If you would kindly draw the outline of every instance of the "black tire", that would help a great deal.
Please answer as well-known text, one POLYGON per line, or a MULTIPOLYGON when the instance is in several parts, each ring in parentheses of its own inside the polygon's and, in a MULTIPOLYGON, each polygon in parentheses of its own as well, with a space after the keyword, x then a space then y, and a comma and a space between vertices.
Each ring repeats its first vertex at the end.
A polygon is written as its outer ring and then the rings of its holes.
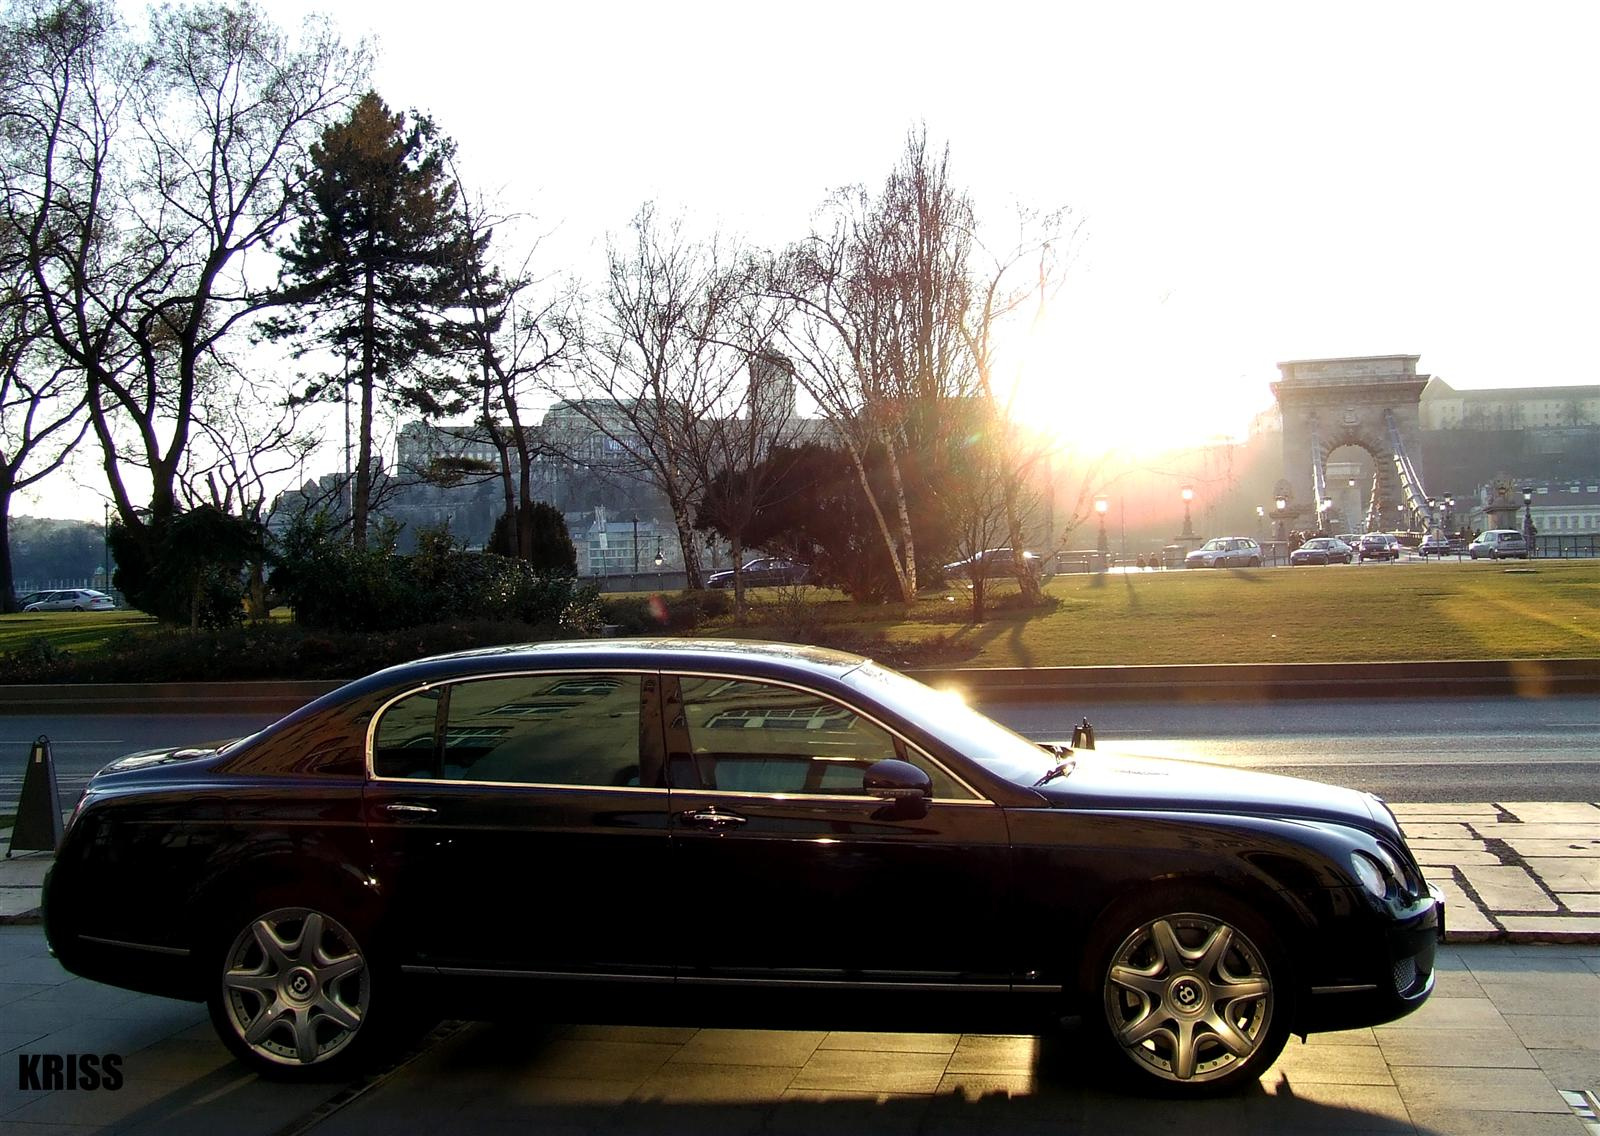
POLYGON ((397 978, 372 953, 370 927, 361 919, 317 898, 293 898, 275 893, 236 907, 205 957, 205 987, 212 1025, 227 1048, 252 1071, 275 1080, 314 1081, 346 1079, 391 1053, 411 1035, 399 1026, 397 978))
POLYGON ((82 606, 74 605, 71 610, 75 612, 81 612, 84 610, 82 606))
POLYGON ((1259 557, 1251 557, 1247 563, 1247 567, 1260 567, 1262 562, 1259 557))
POLYGON ((1232 1092, 1257 1081, 1283 1051, 1295 1012, 1293 971, 1280 939, 1255 912, 1220 893, 1197 889, 1164 889, 1112 911, 1097 928, 1092 945, 1085 1015, 1111 1073, 1137 1092, 1175 1097, 1208 1097, 1232 1092))

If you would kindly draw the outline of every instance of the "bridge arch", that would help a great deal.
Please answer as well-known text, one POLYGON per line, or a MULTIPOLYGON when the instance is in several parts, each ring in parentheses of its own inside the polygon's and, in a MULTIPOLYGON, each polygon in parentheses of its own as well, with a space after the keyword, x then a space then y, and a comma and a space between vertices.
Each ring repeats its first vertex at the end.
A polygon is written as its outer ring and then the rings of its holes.
POLYGON ((1278 363, 1281 379, 1272 385, 1283 423, 1283 475, 1295 515, 1323 524, 1323 503, 1332 496, 1327 481, 1327 455, 1346 445, 1365 450, 1374 460, 1374 480, 1366 495, 1368 528, 1382 527, 1385 518, 1394 516, 1397 508, 1419 514, 1428 525, 1433 523, 1431 507, 1411 455, 1420 451, 1420 397, 1431 376, 1416 374, 1417 354, 1306 360, 1278 363))

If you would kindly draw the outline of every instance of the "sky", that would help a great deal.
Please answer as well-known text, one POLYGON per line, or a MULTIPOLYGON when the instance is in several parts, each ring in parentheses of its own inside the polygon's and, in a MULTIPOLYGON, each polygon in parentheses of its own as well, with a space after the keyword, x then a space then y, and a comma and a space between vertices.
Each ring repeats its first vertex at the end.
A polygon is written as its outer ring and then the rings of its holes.
POLYGON ((706 233, 716 229, 773 247, 805 235, 812 213, 834 187, 882 183, 914 127, 950 148, 953 180, 971 191, 982 219, 999 226, 1020 205, 1070 208, 1080 236, 1065 287, 1052 308, 1047 356, 1027 378, 1034 413, 1117 443, 1161 444, 1244 432, 1251 414, 1269 408, 1278 361, 1372 354, 1419 354, 1418 370, 1463 388, 1600 382, 1591 330, 1600 307, 1600 148, 1594 144, 1600 99, 1600 3, 1475 3, 1020 2, 674 3, 505 3, 501 0, 260 0, 287 27, 314 10, 329 15, 348 39, 370 36, 379 51, 372 85, 393 108, 426 110, 457 143, 466 180, 546 233, 540 259, 550 270, 595 273, 606 232, 619 232, 646 200, 706 233))

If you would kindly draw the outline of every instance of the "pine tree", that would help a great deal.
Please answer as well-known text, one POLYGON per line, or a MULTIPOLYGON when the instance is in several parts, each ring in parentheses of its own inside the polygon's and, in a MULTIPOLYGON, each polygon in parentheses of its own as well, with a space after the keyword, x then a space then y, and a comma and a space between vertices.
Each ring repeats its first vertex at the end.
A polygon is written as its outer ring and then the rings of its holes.
POLYGON ((307 391, 306 398, 348 398, 347 383, 355 381, 360 390, 359 441, 352 497, 352 535, 356 548, 365 548, 372 491, 372 442, 375 401, 380 397, 431 416, 459 412, 466 404, 459 382, 435 366, 449 350, 445 313, 462 302, 468 264, 483 250, 464 233, 448 162, 454 147, 427 117, 391 112, 378 94, 367 92, 345 120, 327 129, 312 150, 313 167, 300 203, 301 222, 291 246, 283 250, 282 286, 290 313, 272 322, 270 333, 278 337, 313 335, 296 349, 302 355, 318 347, 330 349, 349 370, 323 376, 307 391))

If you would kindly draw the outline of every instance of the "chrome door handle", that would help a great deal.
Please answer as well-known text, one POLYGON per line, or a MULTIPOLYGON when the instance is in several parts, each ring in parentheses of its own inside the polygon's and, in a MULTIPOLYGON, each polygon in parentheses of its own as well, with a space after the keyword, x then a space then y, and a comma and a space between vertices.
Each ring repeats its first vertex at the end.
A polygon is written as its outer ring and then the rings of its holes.
POLYGON ((731 829, 747 823, 747 818, 737 814, 712 808, 701 810, 689 810, 679 814, 680 819, 684 824, 713 829, 731 829))
POLYGON ((438 811, 433 807, 419 804, 401 803, 388 803, 383 806, 383 810, 388 813, 406 815, 435 815, 438 811))

